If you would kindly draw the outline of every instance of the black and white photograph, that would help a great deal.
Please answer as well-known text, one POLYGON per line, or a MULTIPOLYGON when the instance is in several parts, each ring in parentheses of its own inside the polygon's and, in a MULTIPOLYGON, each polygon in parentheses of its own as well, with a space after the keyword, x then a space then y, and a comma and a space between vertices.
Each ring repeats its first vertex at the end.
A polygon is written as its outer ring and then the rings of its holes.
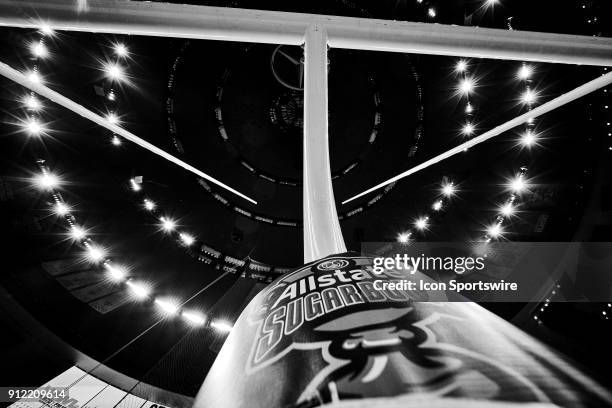
POLYGON ((612 408, 612 1, 599 0, 0 0, 0 408, 612 408))

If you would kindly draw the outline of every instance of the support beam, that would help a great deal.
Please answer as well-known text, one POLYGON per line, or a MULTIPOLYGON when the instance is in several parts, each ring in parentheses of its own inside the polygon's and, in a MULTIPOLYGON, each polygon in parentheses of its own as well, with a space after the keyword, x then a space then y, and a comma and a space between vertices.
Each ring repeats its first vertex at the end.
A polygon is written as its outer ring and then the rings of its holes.
POLYGON ((379 189, 426 168, 438 163, 501 134, 527 122, 531 118, 535 118, 569 103, 586 95, 609 85, 612 83, 612 71, 545 103, 474 138, 424 162, 354 196, 341 203, 345 204, 379 189))
POLYGON ((330 47, 352 49, 478 58, 601 66, 612 66, 612 38, 566 35, 537 32, 470 27, 424 23, 413 23, 366 19, 350 19, 352 22, 343 19, 328 27, 330 47))
POLYGON ((1 75, 17 83, 71 111, 97 124, 153 153, 218 186, 256 205, 256 201, 187 163, 161 149, 103 117, 40 83, 29 80, 27 76, 4 63, 0 61, 0 75, 1 75))
POLYGON ((139 1, 111 0, 90 0, 79 2, 63 0, 0 0, 0 26, 35 27, 43 20, 60 30, 113 33, 139 35, 297 45, 303 43, 306 27, 317 26, 327 29, 329 47, 354 49, 528 61, 606 66, 612 66, 612 39, 608 38, 528 32, 422 23, 280 12, 139 1))
POLYGON ((347 252, 343 238, 337 214, 332 185, 329 154, 328 131, 328 116, 327 71, 328 63, 326 31, 323 27, 313 26, 306 31, 305 52, 304 120, 303 161, 303 223, 304 245, 304 261, 309 262, 331 254, 347 252))
POLYGON ((283 18, 284 13, 217 7, 142 1, 110 0, 88 0, 81 2, 66 0, 0 0, 0 26, 11 26, 33 28, 39 28, 41 21, 50 24, 53 29, 58 30, 181 38, 298 45, 302 44, 305 31, 309 24, 302 19, 292 18, 283 18))

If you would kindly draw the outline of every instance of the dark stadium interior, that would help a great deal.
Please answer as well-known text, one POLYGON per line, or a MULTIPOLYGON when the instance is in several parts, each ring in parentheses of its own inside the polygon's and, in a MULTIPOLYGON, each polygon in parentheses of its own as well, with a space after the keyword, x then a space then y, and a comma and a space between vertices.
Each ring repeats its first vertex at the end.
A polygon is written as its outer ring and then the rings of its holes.
MULTIPOLYGON (((121 373, 155 387, 194 397, 227 334, 212 322, 232 323, 257 292, 276 276, 303 263, 302 210, 302 92, 282 85, 274 75, 293 82, 295 71, 273 45, 111 35, 57 31, 46 43, 50 56, 40 63, 40 71, 50 87, 97 112, 106 113, 101 64, 113 58, 113 44, 125 43, 130 55, 122 62, 128 77, 117 90, 117 109, 122 127, 259 201, 256 206, 210 184, 127 141, 115 146, 110 132, 46 100, 40 118, 45 125, 39 137, 28 135, 22 98, 27 90, 2 77, 2 131, 0 141, 0 224, 3 260, 0 276, 0 384, 38 385, 71 365, 67 356, 54 353, 56 340, 121 373), (61 196, 89 237, 104 248, 108 258, 127 266, 134 280, 147 283, 156 294, 182 300, 206 317, 206 324, 195 326, 178 319, 162 319, 152 301, 136 301, 127 294, 127 286, 104 277, 104 265, 86 260, 84 247, 72 239, 63 215, 56 215, 50 191, 33 188, 31 180, 44 166, 59 177, 61 196), (172 235, 160 229, 160 216, 177 222, 172 235), (188 243, 176 231, 190 234, 196 243, 188 243), (155 203, 155 209, 145 207, 145 199, 155 203), (67 267, 69 274, 54 272, 67 267)), ((342 206, 345 199, 466 140, 464 99, 458 94, 455 57, 332 49, 329 54, 329 134, 334 193, 348 250, 360 252, 362 242, 394 241, 409 229, 418 241, 474 241, 483 238, 509 192, 505 184, 525 165, 529 186, 499 239, 528 242, 582 241, 603 242, 612 239, 612 144, 609 87, 537 118, 535 145, 523 146, 519 128, 402 180, 372 202, 376 192, 342 206), (444 183, 452 180, 457 190, 440 211, 431 211, 444 183), (415 219, 430 213, 427 229, 414 228, 415 219)), ((194 4, 506 28, 509 16, 514 29, 560 33, 610 36, 612 11, 607 1, 505 1, 494 10, 481 10, 481 3, 464 0, 434 1, 224 1, 190 1, 194 4)), ((528 303, 487 303, 483 306, 564 353, 605 385, 612 386, 608 365, 612 359, 609 303, 546 302, 544 298, 528 303)), ((520 99, 525 84, 516 77, 520 62, 467 59, 475 90, 470 96, 476 135, 514 117, 526 107, 520 99)), ((539 102, 549 100, 604 73, 601 67, 533 63, 532 84, 539 102)), ((1 61, 24 70, 32 63, 27 44, 38 35, 35 29, 0 28, 1 61)), ((299 60, 302 49, 283 45, 280 51, 299 60)), ((591 289, 587 270, 581 285, 586 294, 591 289)))

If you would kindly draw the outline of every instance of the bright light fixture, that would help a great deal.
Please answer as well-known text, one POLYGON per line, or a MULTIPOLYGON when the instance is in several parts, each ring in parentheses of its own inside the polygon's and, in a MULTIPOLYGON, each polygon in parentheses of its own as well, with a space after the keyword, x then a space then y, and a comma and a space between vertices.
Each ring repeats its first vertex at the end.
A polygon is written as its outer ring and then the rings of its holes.
POLYGON ((532 90, 528 89, 522 94, 521 98, 522 102, 526 104, 531 104, 536 101, 537 97, 536 93, 532 90))
POLYGON ((54 32, 50 25, 47 23, 42 23, 40 26, 40 31, 45 35, 49 36, 53 34, 54 32))
POLYGON ((204 315, 200 313, 191 311, 182 311, 181 316, 188 322, 196 326, 200 326, 204 325, 205 321, 206 321, 204 315))
POLYGON ((127 270, 123 267, 108 263, 105 265, 111 279, 116 282, 123 281, 127 275, 127 270))
POLYGON ((138 283, 130 281, 125 282, 130 289, 130 292, 138 299, 144 299, 148 297, 150 293, 150 289, 144 284, 142 283, 138 283))
POLYGON ((70 212, 70 208, 64 203, 62 202, 58 202, 54 207, 54 213, 58 215, 63 216, 69 213, 70 212))
POLYGON ((125 75, 123 69, 119 64, 115 63, 106 63, 103 68, 106 75, 109 79, 117 81, 120 81, 125 79, 125 75))
POLYGON ((144 205, 145 209, 149 210, 150 211, 154 210, 156 208, 156 204, 152 201, 148 199, 145 199, 144 201, 144 205))
POLYGON ((87 255, 88 259, 94 262, 98 262, 102 261, 105 257, 107 252, 103 249, 99 247, 90 245, 87 249, 87 255))
POLYGON ((106 119, 112 124, 117 124, 119 123, 119 119, 117 115, 116 114, 111 112, 106 115, 106 119))
POLYGON ((138 183, 132 178, 131 180, 130 178, 130 184, 133 191, 140 191, 142 188, 142 186, 138 183))
POLYGON ((435 18, 437 14, 435 9, 432 7, 431 6, 428 10, 428 16, 431 18, 435 18))
POLYGON ((120 146, 122 144, 121 140, 117 135, 113 135, 113 138, 111 140, 112 144, 116 146, 120 146))
POLYGON ((34 42, 30 44, 30 50, 34 56, 40 58, 44 58, 48 56, 48 51, 46 47, 43 43, 39 41, 40 42, 34 42))
POLYGON ((474 130, 475 130, 474 125, 470 123, 466 123, 462 129, 462 133, 467 136, 473 134, 474 130))
POLYGON ((160 220, 162 222, 161 226, 164 231, 169 232, 175 229, 176 225, 175 221, 171 219, 165 217, 161 217, 160 220))
POLYGON ((116 55, 122 57, 126 57, 128 56, 128 52, 127 48, 124 44, 120 43, 116 43, 113 48, 116 55))
POLYGON ((465 71, 467 68, 467 62, 464 60, 459 60, 456 65, 455 70, 456 68, 456 71, 461 73, 465 71))
POLYGON ((217 330, 222 332, 226 332, 226 333, 231 331, 233 327, 231 324, 225 321, 221 320, 216 320, 211 323, 211 327, 215 328, 217 330))
POLYGON ((172 300, 155 299, 154 303, 161 309, 161 311, 168 315, 174 315, 178 312, 179 308, 179 304, 176 301, 172 300))
POLYGON ((510 182, 510 189, 514 192, 519 193, 523 191, 526 187, 526 184, 522 177, 519 176, 510 182))
POLYGON ((452 196, 455 192, 455 188, 453 184, 452 183, 448 183, 444 185, 442 189, 443 194, 448 197, 452 196))
POLYGON ((500 224, 493 224, 487 228, 487 232, 490 237, 495 238, 500 237, 503 232, 502 228, 500 224))
POLYGON ((517 78, 524 80, 529 79, 533 73, 533 68, 527 64, 523 64, 519 70, 517 74, 517 78))
POLYGON ((44 132, 44 128, 36 118, 30 118, 22 125, 28 134, 34 136, 38 136, 42 133, 44 132))
POLYGON ((458 88, 461 93, 467 95, 473 91, 474 85, 474 80, 470 78, 464 78, 460 83, 458 88))
POLYGON ((397 239, 398 242, 403 243, 408 243, 411 235, 409 232, 404 232, 406 233, 402 233, 398 234, 397 239))
POLYGON ((32 70, 27 73, 26 76, 30 82, 37 83, 42 83, 42 79, 38 72, 36 70, 32 70))
POLYGON ((190 246, 191 245, 195 242, 195 238, 192 236, 186 233, 180 233, 179 236, 181 240, 186 246, 190 246))
POLYGON ((432 206, 432 207, 434 211, 438 211, 441 210, 442 206, 442 201, 440 200, 436 201, 432 206))
POLYGON ((422 217, 418 219, 417 219, 414 224, 417 229, 422 230, 426 229, 428 225, 428 217, 422 217))
POLYGON ((29 109, 34 111, 38 111, 42 106, 41 102, 39 101, 37 97, 33 95, 28 95, 30 96, 26 96, 23 100, 24 105, 29 109))
POLYGON ((36 185, 40 188, 48 190, 57 187, 59 184, 59 178, 51 173, 43 173, 34 179, 36 185))
POLYGON ((78 226, 72 226, 70 233, 71 237, 75 240, 82 240, 86 235, 86 231, 82 228, 78 226))
POLYGON ((515 210, 515 207, 510 203, 508 203, 500 207, 500 211, 504 216, 508 217, 514 214, 515 210))
POLYGON ((473 108, 472 104, 468 102, 465 109, 465 113, 469 114, 473 112, 473 108))
POLYGON ((522 136, 520 141, 522 145, 523 145, 527 147, 532 146, 536 141, 536 137, 533 131, 529 130, 527 130, 522 136))

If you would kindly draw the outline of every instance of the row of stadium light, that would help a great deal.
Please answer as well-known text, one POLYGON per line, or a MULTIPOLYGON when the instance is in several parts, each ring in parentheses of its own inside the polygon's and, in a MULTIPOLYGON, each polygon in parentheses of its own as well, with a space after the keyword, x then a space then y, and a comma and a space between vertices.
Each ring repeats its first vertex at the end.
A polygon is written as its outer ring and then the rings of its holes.
MULTIPOLYGON (((66 223, 68 237, 85 249, 84 258, 91 264, 103 267, 108 280, 118 284, 124 284, 133 298, 139 300, 149 300, 163 316, 171 317, 180 316, 185 322, 193 326, 204 326, 207 322, 206 316, 198 310, 184 308, 181 301, 172 297, 160 296, 152 292, 153 284, 133 279, 128 268, 109 258, 107 250, 91 238, 89 231, 79 224, 75 214, 75 207, 64 200, 59 190, 63 180, 49 169, 43 160, 38 160, 39 174, 31 178, 35 187, 48 193, 52 199, 51 212, 64 219, 66 223)), ((44 83, 44 79, 41 73, 41 61, 50 57, 50 52, 47 46, 48 40, 55 34, 49 25, 42 25, 37 34, 37 38, 28 45, 33 65, 27 72, 29 80, 44 83)), ((26 118, 20 120, 21 129, 31 136, 43 136, 49 132, 48 125, 40 122, 44 106, 35 93, 31 92, 21 98, 26 111, 26 118)), ((121 63, 121 59, 126 59, 129 55, 127 47, 121 43, 115 43, 113 47, 115 61, 104 63, 101 69, 110 81, 121 82, 127 79, 125 68, 121 63)), ((221 332, 229 332, 232 327, 231 323, 221 320, 210 321, 210 326, 221 332)), ((116 111, 110 109, 105 116, 113 123, 119 123, 119 117, 116 111)), ((185 245, 190 245, 194 240, 189 234, 181 233, 181 238, 185 245)), ((166 229, 173 229, 174 221, 167 219, 161 225, 166 229)), ((114 90, 106 96, 111 100, 116 100, 116 93, 114 90)), ((113 144, 117 145, 122 144, 117 136, 113 135, 113 144)))

